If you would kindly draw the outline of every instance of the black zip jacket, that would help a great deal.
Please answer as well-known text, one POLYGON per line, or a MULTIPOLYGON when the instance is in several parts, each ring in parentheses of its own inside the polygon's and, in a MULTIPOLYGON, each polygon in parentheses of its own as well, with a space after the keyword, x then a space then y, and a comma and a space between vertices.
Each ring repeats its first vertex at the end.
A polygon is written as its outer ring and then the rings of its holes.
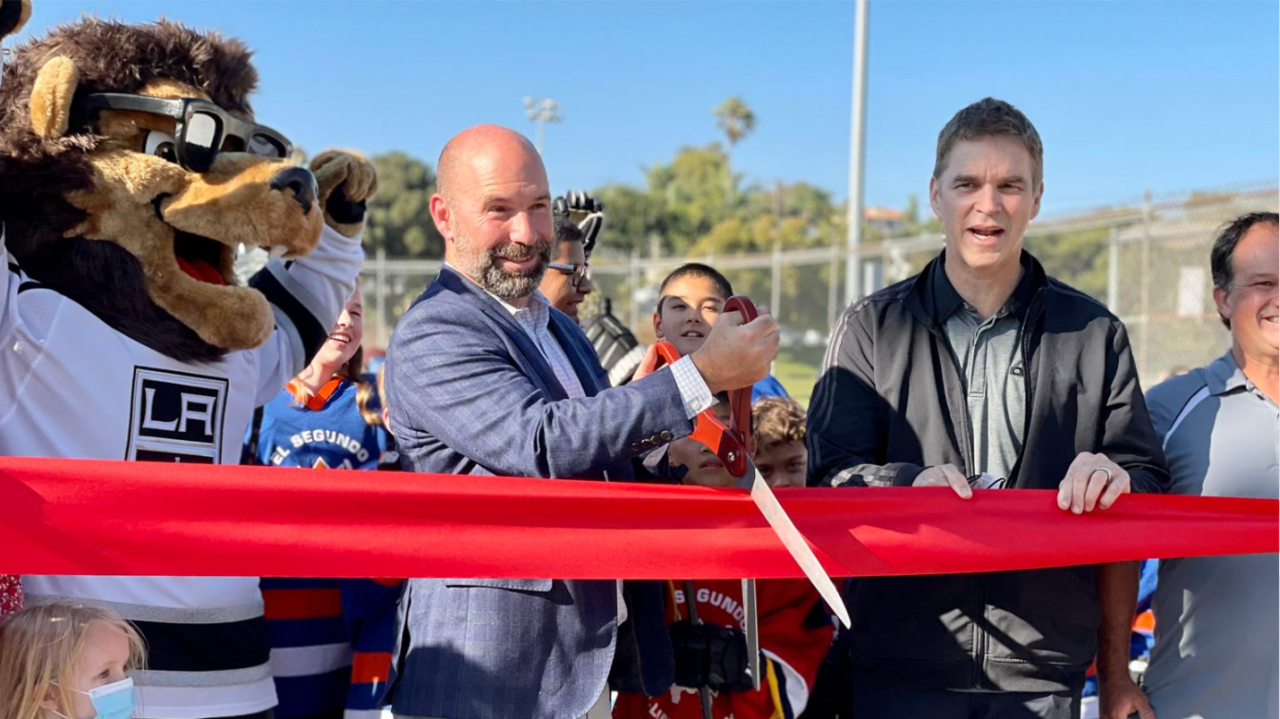
MULTIPOLYGON (((850 587, 852 659, 857 682, 899 688, 1054 692, 1078 690, 1096 653, 1101 614, 1093 566, 981 574, 858 579, 850 587)), ((973 475, 971 430, 962 378, 936 308, 944 255, 937 256, 919 275, 875 293, 846 310, 834 333, 808 412, 809 479, 814 486, 909 486, 925 467, 951 463, 967 476, 973 475)), ((1101 303, 1045 275, 1042 265, 1024 251, 1024 283, 1020 290, 1031 297, 1023 309, 1021 356, 1027 408, 1023 447, 1005 487, 1056 489, 1079 452, 1101 452, 1129 472, 1133 492, 1162 493, 1169 487, 1166 463, 1145 406, 1125 328, 1101 303)), ((1012 536, 1011 546, 1029 538, 1012 536)))

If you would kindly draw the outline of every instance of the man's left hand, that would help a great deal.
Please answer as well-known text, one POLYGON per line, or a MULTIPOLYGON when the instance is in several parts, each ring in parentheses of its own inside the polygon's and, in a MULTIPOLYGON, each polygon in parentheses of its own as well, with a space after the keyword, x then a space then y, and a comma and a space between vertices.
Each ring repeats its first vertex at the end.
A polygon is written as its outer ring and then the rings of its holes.
POLYGON ((1075 514, 1092 511, 1096 508, 1104 510, 1109 508, 1121 494, 1130 493, 1130 477, 1128 472, 1102 454, 1082 452, 1073 461, 1059 487, 1058 504, 1061 509, 1070 511, 1075 514))
POLYGON ((1156 719, 1156 715, 1145 694, 1128 676, 1108 681, 1099 681, 1099 719, 1127 719, 1136 714, 1142 719, 1156 719))

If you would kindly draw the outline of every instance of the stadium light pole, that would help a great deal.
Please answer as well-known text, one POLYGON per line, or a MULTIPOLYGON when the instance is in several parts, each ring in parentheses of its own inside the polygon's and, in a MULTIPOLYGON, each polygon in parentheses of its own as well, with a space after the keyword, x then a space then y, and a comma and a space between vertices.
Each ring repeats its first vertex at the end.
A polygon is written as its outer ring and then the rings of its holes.
POLYGON ((868 0, 856 0, 853 85, 849 174, 849 192, 847 208, 846 302, 850 305, 861 298, 861 283, 860 248, 862 229, 865 132, 865 106, 867 50, 868 0))
POLYGON ((526 95, 523 99, 523 104, 526 109, 527 118, 535 123, 535 148, 541 155, 543 146, 544 128, 545 123, 559 123, 562 119, 559 103, 549 98, 534 98, 526 95))

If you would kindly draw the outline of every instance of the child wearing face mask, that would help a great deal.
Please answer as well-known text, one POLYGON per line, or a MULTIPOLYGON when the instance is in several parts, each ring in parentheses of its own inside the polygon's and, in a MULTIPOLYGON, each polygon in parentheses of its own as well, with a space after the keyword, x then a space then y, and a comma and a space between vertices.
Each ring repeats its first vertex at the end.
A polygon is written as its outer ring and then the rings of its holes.
POLYGON ((128 719, 133 716, 135 701, 132 679, 125 675, 127 671, 141 668, 144 662, 144 648, 140 636, 132 626, 109 609, 70 603, 53 603, 29 607, 9 616, 0 627, 0 716, 10 719, 128 719))

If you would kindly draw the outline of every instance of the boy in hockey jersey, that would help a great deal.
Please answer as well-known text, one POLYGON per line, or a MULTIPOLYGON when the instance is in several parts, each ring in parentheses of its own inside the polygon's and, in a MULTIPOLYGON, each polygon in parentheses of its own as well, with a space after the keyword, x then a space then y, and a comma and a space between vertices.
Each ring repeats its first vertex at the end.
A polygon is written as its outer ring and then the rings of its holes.
MULTIPOLYGON (((693 581, 693 600, 699 621, 722 629, 713 633, 690 628, 686 583, 672 582, 668 605, 673 647, 676 655, 676 682, 668 693, 652 698, 632 693, 620 693, 614 708, 613 719, 701 719, 703 713, 698 686, 709 685, 713 719, 793 719, 804 710, 816 673, 830 646, 835 631, 816 591, 806 580, 761 580, 757 585, 759 642, 761 653, 761 685, 757 691, 745 671, 746 640, 741 582, 733 580, 693 581)), ((711 487, 728 487, 739 483, 708 448, 686 437, 668 444, 669 462, 686 467, 683 483, 711 487)), ((718 418, 729 421, 728 402, 722 400, 714 408, 718 418)))

